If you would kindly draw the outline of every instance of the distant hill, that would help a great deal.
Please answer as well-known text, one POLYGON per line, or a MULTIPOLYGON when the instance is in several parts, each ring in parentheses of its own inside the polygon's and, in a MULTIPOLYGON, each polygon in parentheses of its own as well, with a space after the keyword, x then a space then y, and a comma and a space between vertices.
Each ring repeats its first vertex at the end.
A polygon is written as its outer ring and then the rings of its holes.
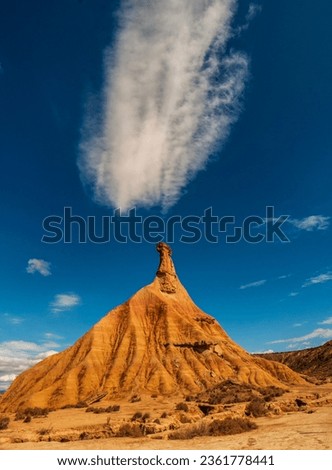
POLYGON ((332 341, 328 341, 328 342, 320 346, 297 351, 275 353, 257 354, 255 356, 279 362, 286 365, 298 373, 319 378, 320 379, 332 379, 332 341))

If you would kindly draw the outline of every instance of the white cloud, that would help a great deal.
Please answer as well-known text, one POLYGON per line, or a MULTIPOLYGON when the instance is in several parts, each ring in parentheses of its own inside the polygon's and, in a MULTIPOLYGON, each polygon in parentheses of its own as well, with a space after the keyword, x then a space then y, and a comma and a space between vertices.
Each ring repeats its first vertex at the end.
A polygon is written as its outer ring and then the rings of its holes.
POLYGON ((310 278, 306 280, 306 281, 302 286, 302 287, 306 287, 318 284, 322 284, 332 280, 332 272, 326 272, 328 273, 321 274, 310 278))
POLYGON ((260 280, 258 281, 253 282, 243 285, 241 285, 240 288, 241 290, 254 287, 258 287, 263 285, 268 281, 264 280, 260 280))
POLYGON ((36 273, 37 272, 46 277, 51 275, 51 263, 41 259, 40 259, 33 258, 28 260, 28 265, 26 268, 27 273, 32 274, 36 273))
POLYGON ((332 324, 332 317, 330 317, 318 323, 324 325, 328 325, 332 324))
POLYGON ((165 210, 177 201, 186 185, 206 164, 211 153, 227 139, 231 126, 237 119, 241 109, 241 99, 248 73, 248 59, 245 54, 232 50, 226 53, 226 47, 233 34, 231 24, 237 5, 237 0, 156 0, 149 2, 142 0, 127 0, 121 12, 121 26, 114 46, 105 59, 106 77, 102 98, 103 108, 100 113, 90 105, 85 127, 82 132, 80 167, 82 178, 92 184, 98 201, 126 210, 135 205, 147 207, 160 204, 165 210))
POLYGON ((0 376, 0 383, 3 382, 12 382, 16 377, 16 375, 14 374, 6 374, 8 375, 4 375, 0 376))
POLYGON ((57 313, 70 310, 81 303, 81 297, 76 294, 71 293, 69 294, 57 294, 54 299, 50 304, 51 310, 53 313, 57 313))
POLYGON ((58 351, 49 349, 47 343, 37 344, 37 343, 19 340, 9 341, 0 343, 0 390, 7 388, 17 375, 18 375, 25 370, 31 367, 44 358, 56 353, 58 351))
POLYGON ((269 349, 267 350, 261 351, 257 351, 250 353, 253 354, 269 354, 274 352, 274 350, 273 349, 269 349))
POLYGON ((289 219, 289 222, 295 226, 297 228, 301 230, 309 231, 318 230, 325 230, 329 227, 330 221, 330 217, 319 215, 313 215, 302 219, 289 219))
POLYGON ((288 275, 282 275, 277 278, 280 280, 285 279, 291 277, 291 274, 286 274, 288 275))
POLYGON ((319 328, 306 335, 299 337, 290 338, 286 339, 281 339, 268 342, 268 344, 278 344, 290 342, 291 343, 305 342, 306 341, 317 338, 329 339, 332 338, 332 329, 327 329, 319 328))

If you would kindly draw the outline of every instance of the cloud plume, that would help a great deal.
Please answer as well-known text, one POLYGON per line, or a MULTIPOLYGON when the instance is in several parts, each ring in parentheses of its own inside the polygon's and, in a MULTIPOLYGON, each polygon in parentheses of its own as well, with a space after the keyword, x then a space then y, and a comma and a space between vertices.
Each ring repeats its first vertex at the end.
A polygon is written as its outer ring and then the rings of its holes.
POLYGON ((93 185, 97 201, 124 209, 136 206, 150 207, 156 205, 167 209, 177 201, 186 185, 206 164, 212 152, 224 142, 240 112, 240 103, 248 72, 248 59, 245 54, 227 49, 233 33, 231 24, 237 5, 237 0, 156 0, 152 2, 145 0, 127 0, 122 2, 120 26, 115 44, 105 61, 105 83, 99 111, 89 109, 82 134, 80 168, 83 179, 93 185))

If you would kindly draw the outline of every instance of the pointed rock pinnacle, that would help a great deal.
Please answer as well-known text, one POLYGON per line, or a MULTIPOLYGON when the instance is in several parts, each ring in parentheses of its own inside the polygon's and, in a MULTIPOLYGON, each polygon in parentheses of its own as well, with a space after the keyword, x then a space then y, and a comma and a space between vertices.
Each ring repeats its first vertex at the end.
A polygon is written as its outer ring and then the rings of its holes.
POLYGON ((160 261, 158 269, 156 274, 160 284, 160 291, 167 293, 175 293, 177 285, 177 278, 173 262, 171 257, 172 251, 170 247, 164 242, 161 242, 157 244, 156 248, 160 255, 160 261))

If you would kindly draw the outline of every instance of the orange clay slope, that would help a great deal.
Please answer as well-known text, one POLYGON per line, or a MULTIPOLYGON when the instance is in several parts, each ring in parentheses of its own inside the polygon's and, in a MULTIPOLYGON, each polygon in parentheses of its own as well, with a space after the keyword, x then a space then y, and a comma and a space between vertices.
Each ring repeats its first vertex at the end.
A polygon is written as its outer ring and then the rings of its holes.
POLYGON ((239 382, 260 386, 284 386, 303 383, 303 378, 283 364, 252 356, 230 339, 215 319, 202 311, 196 306, 177 277, 171 257, 171 249, 163 242, 156 247, 160 254, 160 264, 154 282, 140 290, 126 302, 112 310, 72 346, 62 352, 45 359, 17 377, 2 398, 0 405, 1 411, 11 411, 30 406, 57 408, 83 401, 88 401, 101 394, 110 399, 137 393, 177 394, 190 394, 202 391, 226 379, 235 379, 239 382))

